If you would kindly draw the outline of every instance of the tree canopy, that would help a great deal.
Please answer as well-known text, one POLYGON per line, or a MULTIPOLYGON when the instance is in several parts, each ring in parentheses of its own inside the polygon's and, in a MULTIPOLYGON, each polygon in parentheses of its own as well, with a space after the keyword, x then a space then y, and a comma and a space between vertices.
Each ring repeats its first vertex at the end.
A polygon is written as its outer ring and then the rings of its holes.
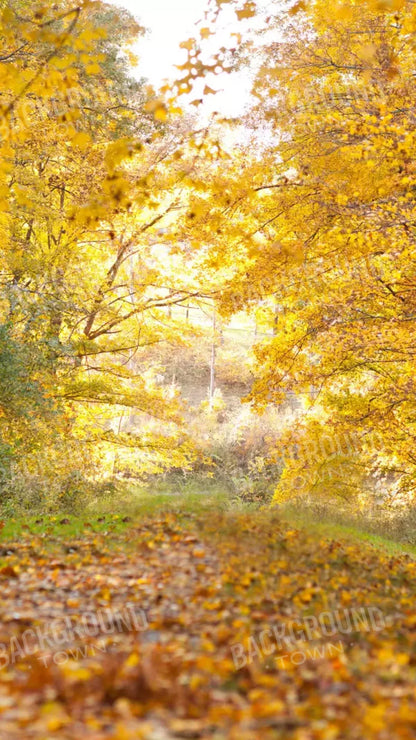
POLYGON ((108 477, 116 464, 154 472, 170 467, 189 468, 202 453, 185 422, 183 403, 174 387, 159 382, 161 364, 148 349, 157 345, 177 347, 192 341, 189 325, 172 317, 172 307, 211 301, 225 321, 239 310, 260 317, 270 334, 255 347, 256 368, 249 401, 260 411, 283 402, 289 393, 301 399, 304 410, 281 436, 271 458, 284 458, 285 468, 277 484, 276 501, 299 491, 332 490, 348 499, 388 473, 400 492, 411 492, 415 487, 414 424, 416 386, 413 369, 415 194, 414 71, 416 18, 412 1, 337 2, 329 18, 325 2, 272 3, 265 14, 259 3, 211 2, 197 38, 183 41, 187 56, 174 84, 158 91, 132 74, 132 45, 144 30, 127 12, 101 2, 59 2, 51 6, 14 0, 1 3, 0 115, 1 352, 5 375, 0 392, 2 442, 8 462, 23 459, 36 469, 39 435, 43 436, 42 456, 49 452, 52 472, 66 445, 74 467, 108 477), (201 123, 192 88, 206 77, 205 95, 211 94, 212 74, 246 68, 256 69, 251 102, 245 118, 201 123), (234 10, 235 24, 228 46, 212 47, 225 5, 234 10), (123 417, 141 414, 140 432, 125 431, 123 417))

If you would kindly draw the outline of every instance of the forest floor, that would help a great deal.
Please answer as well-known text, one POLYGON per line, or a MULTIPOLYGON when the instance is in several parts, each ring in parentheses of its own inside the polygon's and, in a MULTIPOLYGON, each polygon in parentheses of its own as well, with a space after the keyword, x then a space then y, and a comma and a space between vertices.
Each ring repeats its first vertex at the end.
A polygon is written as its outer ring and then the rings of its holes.
POLYGON ((291 526, 270 512, 248 513, 219 512, 214 509, 189 510, 177 508, 132 518, 108 514, 88 520, 70 517, 6 523, 0 541, 0 740, 52 739, 119 740, 168 740, 175 738, 334 740, 348 738, 414 738, 416 734, 416 667, 415 558, 403 553, 385 553, 369 544, 291 526))

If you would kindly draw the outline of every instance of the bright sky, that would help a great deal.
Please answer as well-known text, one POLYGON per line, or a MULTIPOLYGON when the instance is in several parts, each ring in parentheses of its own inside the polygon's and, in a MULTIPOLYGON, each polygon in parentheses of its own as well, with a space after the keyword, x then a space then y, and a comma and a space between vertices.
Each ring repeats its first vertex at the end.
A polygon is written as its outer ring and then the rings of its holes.
MULTIPOLYGON (((106 0, 114 4, 127 8, 148 31, 147 35, 140 40, 135 51, 139 57, 138 74, 147 78, 156 88, 167 78, 172 79, 181 73, 173 65, 183 63, 186 59, 186 52, 178 47, 180 42, 198 34, 198 29, 195 24, 204 18, 204 12, 207 7, 207 0, 106 0)), ((241 113, 248 100, 250 85, 246 72, 231 75, 226 74, 211 79, 208 84, 215 89, 224 90, 221 94, 207 97, 205 108, 211 111, 218 110, 224 115, 235 116, 241 113)))

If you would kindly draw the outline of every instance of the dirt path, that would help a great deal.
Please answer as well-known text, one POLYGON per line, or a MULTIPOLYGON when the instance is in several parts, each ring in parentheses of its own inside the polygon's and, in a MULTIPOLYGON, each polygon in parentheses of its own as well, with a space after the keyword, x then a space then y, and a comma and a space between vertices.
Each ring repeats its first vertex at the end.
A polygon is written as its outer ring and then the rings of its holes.
POLYGON ((125 533, 109 540, 104 533, 90 533, 77 540, 51 542, 32 535, 13 545, 1 572, 0 740, 49 739, 117 740, 187 738, 271 739, 414 738, 416 734, 415 649, 416 638, 415 585, 416 562, 405 556, 385 557, 370 548, 308 536, 265 516, 195 515, 168 514, 136 523, 125 533))

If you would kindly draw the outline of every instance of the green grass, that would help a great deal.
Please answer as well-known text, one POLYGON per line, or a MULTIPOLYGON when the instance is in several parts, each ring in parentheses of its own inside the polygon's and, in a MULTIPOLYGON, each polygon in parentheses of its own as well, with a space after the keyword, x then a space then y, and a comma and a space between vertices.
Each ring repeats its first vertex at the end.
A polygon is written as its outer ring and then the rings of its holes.
MULTIPOLYGON (((133 517, 139 517, 167 511, 196 513, 213 510, 224 510, 230 507, 230 494, 221 486, 217 482, 208 480, 203 487, 200 482, 191 480, 179 483, 168 479, 159 482, 151 488, 134 484, 124 484, 121 488, 117 500, 111 506, 121 513, 133 517)), ((94 514, 98 511, 105 513, 108 509, 109 504, 105 502, 94 505, 94 514)))
MULTIPOLYGON (((118 504, 119 510, 130 515, 132 519, 156 515, 161 512, 172 511, 179 517, 192 513, 196 514, 222 511, 230 513, 230 521, 233 513, 251 512, 253 516, 268 518, 268 509, 264 507, 262 512, 258 512, 258 507, 235 501, 227 490, 218 481, 207 479, 203 481, 193 478, 176 480, 169 476, 166 480, 160 479, 155 487, 141 487, 134 484, 126 484, 118 504)), ((341 539, 369 544, 384 552, 392 554, 408 554, 416 557, 416 545, 396 540, 387 535, 369 531, 365 526, 365 519, 362 526, 350 521, 343 523, 326 519, 321 521, 313 517, 312 513, 289 508, 279 511, 279 516, 290 525, 329 539, 341 539)))
POLYGON ((126 517, 121 514, 88 516, 85 512, 82 516, 72 516, 68 515, 52 516, 47 515, 19 518, 11 518, 3 520, 5 525, 0 532, 0 542, 16 541, 29 536, 37 537, 44 534, 50 538, 59 538, 63 539, 80 538, 83 534, 92 533, 102 534, 106 532, 110 534, 118 534, 125 530, 129 522, 122 520, 126 517))
MULTIPOLYGON (((260 526, 263 516, 265 520, 273 514, 265 506, 261 512, 256 507, 236 501, 226 489, 216 481, 208 478, 203 481, 197 478, 177 479, 169 477, 150 487, 127 482, 120 485, 116 497, 93 502, 82 514, 41 515, 26 517, 4 518, 4 526, 0 532, 0 543, 29 541, 42 538, 46 547, 59 543, 67 543, 96 535, 109 543, 123 541, 123 533, 144 517, 155 517, 160 513, 173 512, 179 519, 193 514, 209 516, 210 512, 227 512, 230 516, 223 520, 223 525, 232 524, 233 516, 245 512, 257 518, 260 526)), ((367 528, 365 518, 354 521, 350 518, 346 521, 332 520, 330 515, 319 518, 311 511, 288 506, 278 511, 278 517, 289 525, 327 539, 346 540, 357 543, 361 542, 393 555, 407 554, 416 557, 416 545, 405 542, 371 530, 370 523, 367 528)))
POLYGON ((96 501, 79 514, 74 515, 62 513, 58 515, 42 514, 27 516, 3 517, 4 526, 0 532, 0 542, 9 542, 44 535, 47 540, 63 540, 79 539, 86 535, 97 534, 118 535, 124 532, 134 520, 147 516, 154 516, 161 512, 172 511, 176 513, 193 513, 226 510, 229 506, 229 495, 215 483, 208 485, 203 493, 191 483, 185 487, 174 489, 171 483, 162 481, 154 492, 134 484, 126 484, 121 486, 117 497, 113 500, 96 501))
POLYGON ((326 538, 350 540, 356 542, 364 542, 373 546, 378 549, 391 554, 408 554, 416 557, 416 546, 411 544, 401 542, 379 534, 374 533, 350 523, 346 524, 330 521, 319 521, 313 518, 310 514, 292 510, 288 508, 281 511, 281 518, 293 526, 305 529, 318 535, 326 538))

